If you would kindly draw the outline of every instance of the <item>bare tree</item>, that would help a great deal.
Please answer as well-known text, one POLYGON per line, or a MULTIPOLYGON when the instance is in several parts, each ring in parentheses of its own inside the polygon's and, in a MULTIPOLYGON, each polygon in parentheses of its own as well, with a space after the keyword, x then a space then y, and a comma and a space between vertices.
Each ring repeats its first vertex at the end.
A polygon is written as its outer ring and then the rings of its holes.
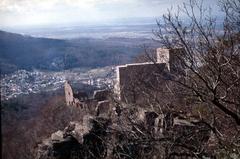
POLYGON ((225 17, 224 26, 218 30, 219 26, 215 18, 212 18, 210 9, 206 10, 203 8, 202 3, 198 3, 194 0, 190 0, 190 4, 184 4, 183 8, 179 8, 179 13, 187 15, 184 23, 178 14, 172 14, 169 10, 169 13, 163 16, 163 23, 159 21, 158 22, 159 29, 155 33, 160 43, 167 48, 174 48, 179 47, 184 48, 185 52, 184 56, 178 56, 186 69, 186 73, 183 80, 180 75, 175 75, 174 81, 186 89, 190 91, 190 95, 198 98, 200 102, 205 102, 212 106, 216 107, 229 116, 235 121, 237 125, 240 125, 240 94, 239 90, 240 86, 240 65, 239 36, 239 26, 237 26, 240 15, 238 8, 239 8, 239 1, 223 1, 225 17), (195 14, 197 9, 200 14, 195 14))
MULTIPOLYGON (((201 107, 209 113, 203 113, 199 112, 200 116, 203 120, 221 140, 218 141, 224 146, 233 149, 231 146, 239 147, 240 105, 240 24, 239 26, 240 18, 240 0, 223 0, 219 1, 219 6, 224 16, 224 20, 219 23, 219 19, 215 18, 211 13, 211 8, 203 8, 203 1, 190 0, 189 3, 184 3, 183 6, 178 8, 178 12, 174 15, 169 9, 168 13, 164 15, 162 20, 157 21, 158 29, 153 33, 156 35, 156 39, 162 46, 170 49, 177 48, 184 48, 184 55, 177 55, 177 57, 185 71, 184 74, 171 74, 175 77, 170 79, 174 83, 174 87, 171 87, 171 91, 177 96, 185 96, 186 100, 191 99, 190 104, 192 108, 197 105, 201 107)), ((179 67, 179 64, 174 67, 179 67)))

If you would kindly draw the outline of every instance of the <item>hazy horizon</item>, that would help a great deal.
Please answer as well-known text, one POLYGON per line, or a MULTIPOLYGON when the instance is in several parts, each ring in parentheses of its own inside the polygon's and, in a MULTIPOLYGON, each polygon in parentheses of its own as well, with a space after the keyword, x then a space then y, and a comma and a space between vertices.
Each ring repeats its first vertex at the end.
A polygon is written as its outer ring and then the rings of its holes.
MULTIPOLYGON (((117 25, 118 23, 123 24, 127 23, 132 20, 136 19, 140 21, 143 19, 150 19, 154 24, 155 19, 159 19, 167 10, 172 8, 175 12, 178 5, 182 5, 184 3, 188 3, 188 0, 1 0, 0 3, 0 29, 11 29, 36 28, 43 27, 84 26, 99 25, 97 26, 106 25, 117 25)), ((209 6, 213 7, 213 14, 217 15, 218 10, 215 10, 217 0, 210 1, 204 0, 204 6, 209 8, 209 6)))

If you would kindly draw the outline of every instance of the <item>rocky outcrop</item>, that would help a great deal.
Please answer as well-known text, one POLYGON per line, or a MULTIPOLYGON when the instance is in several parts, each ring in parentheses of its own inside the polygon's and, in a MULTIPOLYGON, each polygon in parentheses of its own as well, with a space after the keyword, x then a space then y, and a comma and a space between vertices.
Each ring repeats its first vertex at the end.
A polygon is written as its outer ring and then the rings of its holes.
POLYGON ((38 147, 36 158, 39 159, 46 159, 50 158, 59 159, 84 158, 100 158, 106 156, 106 149, 104 143, 102 139, 107 135, 106 130, 110 123, 109 119, 103 118, 94 118, 90 116, 84 116, 82 123, 78 122, 70 122, 68 126, 62 131, 58 131, 52 134, 50 138, 43 141, 38 147))
POLYGON ((52 134, 51 137, 38 146, 37 159, 86 159, 117 158, 115 159, 124 158, 128 159, 133 158, 155 158, 163 158, 167 155, 179 156, 184 155, 188 155, 191 159, 191 151, 196 152, 203 147, 200 147, 209 140, 210 130, 207 125, 196 120, 189 120, 169 114, 165 115, 159 114, 153 111, 148 111, 141 108, 135 108, 131 109, 123 108, 118 108, 122 111, 110 117, 100 115, 103 113, 100 113, 96 116, 85 115, 81 122, 77 121, 70 122, 68 126, 62 131, 58 131, 52 134), (186 147, 185 144, 188 144, 187 149, 182 149, 182 147, 186 147))

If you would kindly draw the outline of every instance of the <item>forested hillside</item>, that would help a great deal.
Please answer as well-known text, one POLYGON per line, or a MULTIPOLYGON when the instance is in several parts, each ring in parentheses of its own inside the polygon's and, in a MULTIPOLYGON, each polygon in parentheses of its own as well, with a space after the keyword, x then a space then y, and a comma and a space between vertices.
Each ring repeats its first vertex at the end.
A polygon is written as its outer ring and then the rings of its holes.
POLYGON ((120 38, 102 39, 88 39, 84 38, 71 40, 61 40, 42 38, 38 38, 0 31, 0 57, 1 73, 10 73, 18 69, 24 69, 29 70, 33 69, 54 70, 60 70, 73 68, 78 67, 88 67, 92 68, 106 66, 115 64, 126 63, 130 61, 136 54, 143 51, 142 47, 144 43, 149 41, 141 39, 124 39, 120 38))

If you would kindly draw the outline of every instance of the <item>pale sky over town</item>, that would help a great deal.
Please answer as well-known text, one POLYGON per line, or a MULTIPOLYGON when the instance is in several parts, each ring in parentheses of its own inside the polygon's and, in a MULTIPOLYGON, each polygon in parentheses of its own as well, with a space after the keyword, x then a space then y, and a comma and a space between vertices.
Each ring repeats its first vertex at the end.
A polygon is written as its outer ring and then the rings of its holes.
MULTIPOLYGON (((176 7, 184 2, 188 2, 188 0, 0 0, 0 26, 5 27, 29 26, 46 25, 64 24, 83 23, 87 24, 102 23, 112 21, 118 19, 137 18, 146 17, 157 18, 167 11, 167 8, 176 7)), ((204 0, 205 6, 210 6, 214 8, 217 4, 217 0, 204 0)))

